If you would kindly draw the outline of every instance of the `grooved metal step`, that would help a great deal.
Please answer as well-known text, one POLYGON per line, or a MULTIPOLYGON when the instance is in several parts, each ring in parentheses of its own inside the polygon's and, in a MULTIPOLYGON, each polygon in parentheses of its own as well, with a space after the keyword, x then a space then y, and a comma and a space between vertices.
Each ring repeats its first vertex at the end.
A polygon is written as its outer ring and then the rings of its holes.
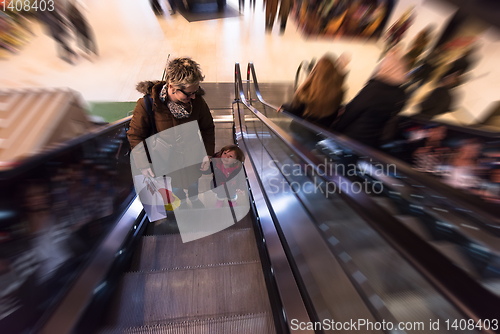
POLYGON ((377 232, 376 232, 362 220, 355 217, 352 219, 345 219, 325 222, 326 225, 331 229, 332 233, 340 242, 345 251, 348 253, 365 249, 376 249, 382 247, 386 247, 386 243, 377 232))
POLYGON ((148 273, 131 273, 125 274, 120 283, 116 294, 110 305, 110 311, 104 322, 104 327, 118 327, 122 328, 158 325, 172 322, 191 321, 198 319, 214 318, 266 312, 271 313, 268 295, 263 276, 260 263, 247 263, 204 268, 152 272, 148 273))
POLYGON ((398 321, 412 324, 412 330, 405 331, 408 333, 418 333, 422 334, 435 333, 450 333, 443 324, 444 319, 454 320, 457 317, 461 317, 449 303, 441 296, 432 290, 420 291, 411 291, 407 290, 389 296, 384 299, 387 307, 398 321), (430 329, 430 322, 434 323, 440 319, 441 324, 437 327, 430 329))
POLYGON ((396 206, 389 198, 383 197, 377 197, 373 196, 370 198, 378 204, 378 205, 382 207, 387 211, 393 215, 397 215, 400 214, 399 210, 396 206))
MULTIPOLYGON (((178 234, 179 230, 176 222, 174 218, 174 213, 168 212, 167 214, 169 218, 167 219, 163 219, 150 223, 147 228, 145 235, 163 235, 178 234)), ((249 214, 242 219, 224 230, 225 231, 242 229, 253 228, 252 220, 251 216, 249 214)), ((217 209, 212 209, 208 208, 204 210, 219 210, 217 209)), ((200 181, 200 188, 203 186, 202 181, 200 181)), ((213 205, 215 201, 215 196, 212 200, 213 205)), ((208 195, 212 195, 211 193, 208 195)))
POLYGON ((437 242, 430 242, 431 245, 438 250, 445 256, 450 259, 453 263, 465 271, 473 277, 478 279, 478 274, 474 266, 462 253, 459 246, 448 242, 442 241, 437 242))
POLYGON ((429 231, 421 221, 417 218, 407 215, 396 215, 395 218, 399 220, 401 222, 407 227, 424 240, 428 241, 433 240, 433 238, 429 231))
POLYGON ((165 269, 214 266, 220 264, 243 262, 251 262, 260 261, 253 230, 248 228, 244 229, 225 230, 203 238, 186 243, 183 243, 179 234, 148 236, 143 237, 140 244, 141 252, 135 252, 130 271, 148 271, 165 269))
POLYGON ((381 297, 390 294, 396 294, 404 292, 413 291, 427 284, 421 275, 417 272, 392 248, 387 246, 374 249, 367 249, 351 252, 349 254, 359 270, 368 280, 370 284, 373 288, 381 297))
POLYGON ((188 334, 221 334, 252 333, 267 334, 276 333, 274 326, 272 314, 265 312, 263 313, 239 315, 204 319, 165 324, 153 326, 148 326, 125 328, 115 328, 103 329, 99 334, 188 334))

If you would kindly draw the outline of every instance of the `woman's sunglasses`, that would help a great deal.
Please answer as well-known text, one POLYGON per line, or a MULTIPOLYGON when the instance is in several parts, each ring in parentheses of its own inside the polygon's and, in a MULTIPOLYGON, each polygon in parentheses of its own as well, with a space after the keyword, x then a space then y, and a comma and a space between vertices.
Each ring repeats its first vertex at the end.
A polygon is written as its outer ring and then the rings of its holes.
POLYGON ((197 89, 197 90, 188 94, 188 93, 181 89, 177 89, 180 91, 187 97, 190 97, 196 94, 200 91, 200 88, 197 89))

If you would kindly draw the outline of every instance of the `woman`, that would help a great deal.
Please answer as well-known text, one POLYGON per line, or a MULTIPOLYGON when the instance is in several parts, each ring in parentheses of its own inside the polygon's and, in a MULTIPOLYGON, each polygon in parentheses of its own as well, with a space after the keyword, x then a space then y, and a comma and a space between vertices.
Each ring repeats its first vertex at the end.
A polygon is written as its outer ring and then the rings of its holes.
MULTIPOLYGON (((149 81, 138 83, 137 90, 142 93, 151 95, 152 101, 152 109, 156 128, 158 133, 192 121, 197 121, 207 156, 203 164, 208 164, 208 156, 214 155, 215 143, 215 133, 213 120, 210 110, 202 96, 204 92, 199 85, 203 78, 199 64, 189 58, 177 58, 169 62, 166 71, 166 81, 159 81, 153 82, 149 81)), ((145 98, 139 99, 134 110, 127 135, 131 146, 135 164, 144 176, 155 176, 145 156, 144 146, 140 145, 134 149, 140 143, 153 134, 151 121, 146 109, 145 98)), ((201 201, 197 201, 198 191, 198 178, 202 175, 199 166, 189 166, 175 174, 168 174, 172 179, 173 190, 180 199, 186 198, 183 189, 187 189, 193 206, 202 207, 201 201), (185 176, 189 174, 189 181, 185 176)), ((177 158, 183 158, 193 152, 176 152, 177 158)), ((154 165, 154 168, 163 166, 154 165)))
POLYGON ((315 66, 305 81, 296 91, 291 104, 284 104, 278 111, 283 110, 319 126, 328 127, 335 119, 339 108, 342 102, 345 92, 343 85, 345 77, 344 68, 348 62, 345 55, 334 61, 330 56, 326 55, 319 59, 315 66))
POLYGON ((401 111, 406 101, 405 91, 400 87, 406 80, 406 76, 407 68, 406 63, 402 58, 399 48, 395 48, 383 59, 372 78, 358 94, 345 106, 344 111, 335 122, 330 127, 331 130, 342 133, 367 145, 376 147, 380 142, 381 136, 389 119, 401 111))

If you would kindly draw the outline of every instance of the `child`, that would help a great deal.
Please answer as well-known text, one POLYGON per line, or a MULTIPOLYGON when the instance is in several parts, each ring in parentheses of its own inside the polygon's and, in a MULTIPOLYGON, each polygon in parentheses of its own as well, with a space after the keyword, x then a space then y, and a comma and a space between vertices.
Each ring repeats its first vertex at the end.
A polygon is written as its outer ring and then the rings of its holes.
POLYGON ((232 207, 234 202, 237 198, 237 191, 240 191, 245 185, 242 181, 244 178, 236 176, 242 171, 242 164, 244 161, 244 153, 237 145, 227 145, 214 155, 211 164, 211 170, 214 176, 213 181, 213 190, 217 196, 216 208, 221 208, 227 197, 229 206, 232 207))

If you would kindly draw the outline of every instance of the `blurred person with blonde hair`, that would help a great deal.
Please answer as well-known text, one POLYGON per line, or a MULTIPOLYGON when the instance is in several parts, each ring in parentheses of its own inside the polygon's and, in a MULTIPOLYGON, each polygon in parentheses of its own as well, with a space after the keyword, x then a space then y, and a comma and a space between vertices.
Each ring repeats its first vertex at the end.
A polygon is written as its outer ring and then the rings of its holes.
POLYGON ((319 59, 309 75, 295 93, 291 104, 284 104, 278 111, 283 110, 323 127, 328 127, 335 119, 343 99, 345 92, 344 86, 345 72, 345 68, 348 62, 348 57, 345 55, 336 59, 330 55, 326 55, 319 59))

